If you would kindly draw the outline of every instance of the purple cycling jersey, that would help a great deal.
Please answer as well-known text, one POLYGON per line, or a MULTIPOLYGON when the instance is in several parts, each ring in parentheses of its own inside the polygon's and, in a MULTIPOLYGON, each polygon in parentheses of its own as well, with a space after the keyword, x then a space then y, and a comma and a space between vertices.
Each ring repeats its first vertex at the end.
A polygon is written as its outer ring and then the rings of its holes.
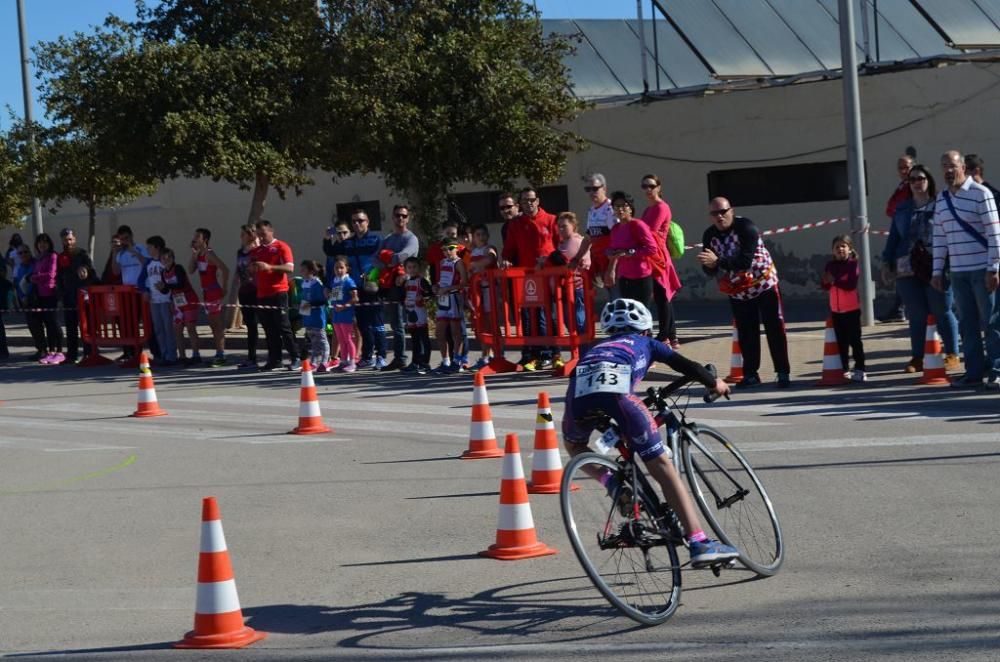
POLYGON ((652 337, 636 334, 626 334, 612 337, 593 346, 579 361, 578 365, 586 365, 602 362, 606 362, 621 365, 631 366, 631 390, 634 391, 637 385, 644 377, 654 361, 664 362, 675 353, 670 347, 652 337))

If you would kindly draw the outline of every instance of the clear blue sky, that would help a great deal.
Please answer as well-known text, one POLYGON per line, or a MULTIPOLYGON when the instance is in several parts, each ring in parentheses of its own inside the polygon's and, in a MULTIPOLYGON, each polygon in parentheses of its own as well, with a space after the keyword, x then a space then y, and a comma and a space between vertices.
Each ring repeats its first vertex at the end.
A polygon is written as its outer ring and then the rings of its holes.
MULTIPOLYGON (((100 25, 110 12, 128 19, 134 17, 134 0, 24 0, 28 35, 31 44, 40 41, 51 41, 62 35, 90 31, 92 26, 100 25)), ((8 105, 19 118, 24 112, 21 82, 16 0, 0 0, 0 128, 5 129, 10 126, 8 105)), ((635 0, 537 0, 537 6, 545 18, 602 18, 634 16, 636 9, 635 0)), ((35 118, 39 119, 43 112, 37 101, 37 92, 33 92, 35 118)))

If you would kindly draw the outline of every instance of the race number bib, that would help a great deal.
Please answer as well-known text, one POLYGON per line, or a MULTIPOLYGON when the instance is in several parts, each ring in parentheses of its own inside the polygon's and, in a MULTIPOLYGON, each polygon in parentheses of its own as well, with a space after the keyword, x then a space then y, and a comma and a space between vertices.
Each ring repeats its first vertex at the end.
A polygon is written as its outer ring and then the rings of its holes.
POLYGON ((627 394, 631 392, 631 366, 606 362, 599 362, 592 364, 578 365, 575 371, 576 379, 575 396, 579 397, 595 393, 606 393, 627 394))
POLYGON ((310 315, 312 307, 309 302, 304 301, 300 303, 299 310, 300 315, 306 316, 310 315))
POLYGON ((330 300, 337 303, 341 302, 343 298, 343 290, 342 286, 336 286, 331 289, 330 294, 330 300))
POLYGON ((208 268, 208 262, 206 261, 198 261, 197 264, 197 268, 199 272, 206 272, 208 268))
POLYGON ((172 298, 175 305, 179 307, 186 306, 188 303, 186 297, 184 293, 175 293, 172 298))
POLYGON ((451 305, 451 298, 450 294, 442 294, 437 297, 437 306, 439 310, 446 310, 450 309, 451 305))

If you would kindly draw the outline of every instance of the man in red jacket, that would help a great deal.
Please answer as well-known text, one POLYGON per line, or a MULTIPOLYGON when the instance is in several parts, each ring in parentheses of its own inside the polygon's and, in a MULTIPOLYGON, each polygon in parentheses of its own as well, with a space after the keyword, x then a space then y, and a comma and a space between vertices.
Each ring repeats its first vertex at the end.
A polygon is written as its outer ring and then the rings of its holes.
MULTIPOLYGON (((555 239, 557 235, 556 217, 541 208, 539 195, 533 187, 526 187, 520 191, 519 202, 521 215, 509 223, 500 262, 501 268, 518 267, 529 269, 541 268, 547 259, 555 250, 555 239)), ((519 364, 528 372, 551 366, 552 356, 551 347, 525 347, 519 364)), ((547 316, 539 309, 537 319, 539 335, 547 335, 547 316)), ((522 313, 522 326, 525 333, 531 333, 531 317, 525 309, 522 313)))

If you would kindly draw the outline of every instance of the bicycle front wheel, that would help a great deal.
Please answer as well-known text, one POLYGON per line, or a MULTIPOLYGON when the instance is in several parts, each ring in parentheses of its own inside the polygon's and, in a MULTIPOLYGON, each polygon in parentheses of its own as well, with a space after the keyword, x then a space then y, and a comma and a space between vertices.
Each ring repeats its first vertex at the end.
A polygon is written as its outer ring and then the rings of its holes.
POLYGON ((573 548, 582 566, 598 590, 618 609, 637 622, 652 625, 666 621, 678 608, 681 589, 681 570, 675 545, 661 530, 651 514, 656 512, 655 503, 645 492, 639 495, 637 508, 633 504, 622 468, 613 460, 595 453, 585 453, 574 457, 564 469, 560 498, 563 520, 573 548), (611 492, 596 478, 609 472, 614 476, 611 492), (571 491, 570 484, 578 486, 579 490, 571 491))
POLYGON ((738 549, 741 563, 759 575, 770 576, 776 573, 783 561, 784 547, 780 524, 769 496, 750 464, 735 446, 720 432, 710 427, 698 425, 697 433, 686 427, 682 432, 685 438, 683 459, 688 481, 695 499, 711 527, 722 541, 738 549))

